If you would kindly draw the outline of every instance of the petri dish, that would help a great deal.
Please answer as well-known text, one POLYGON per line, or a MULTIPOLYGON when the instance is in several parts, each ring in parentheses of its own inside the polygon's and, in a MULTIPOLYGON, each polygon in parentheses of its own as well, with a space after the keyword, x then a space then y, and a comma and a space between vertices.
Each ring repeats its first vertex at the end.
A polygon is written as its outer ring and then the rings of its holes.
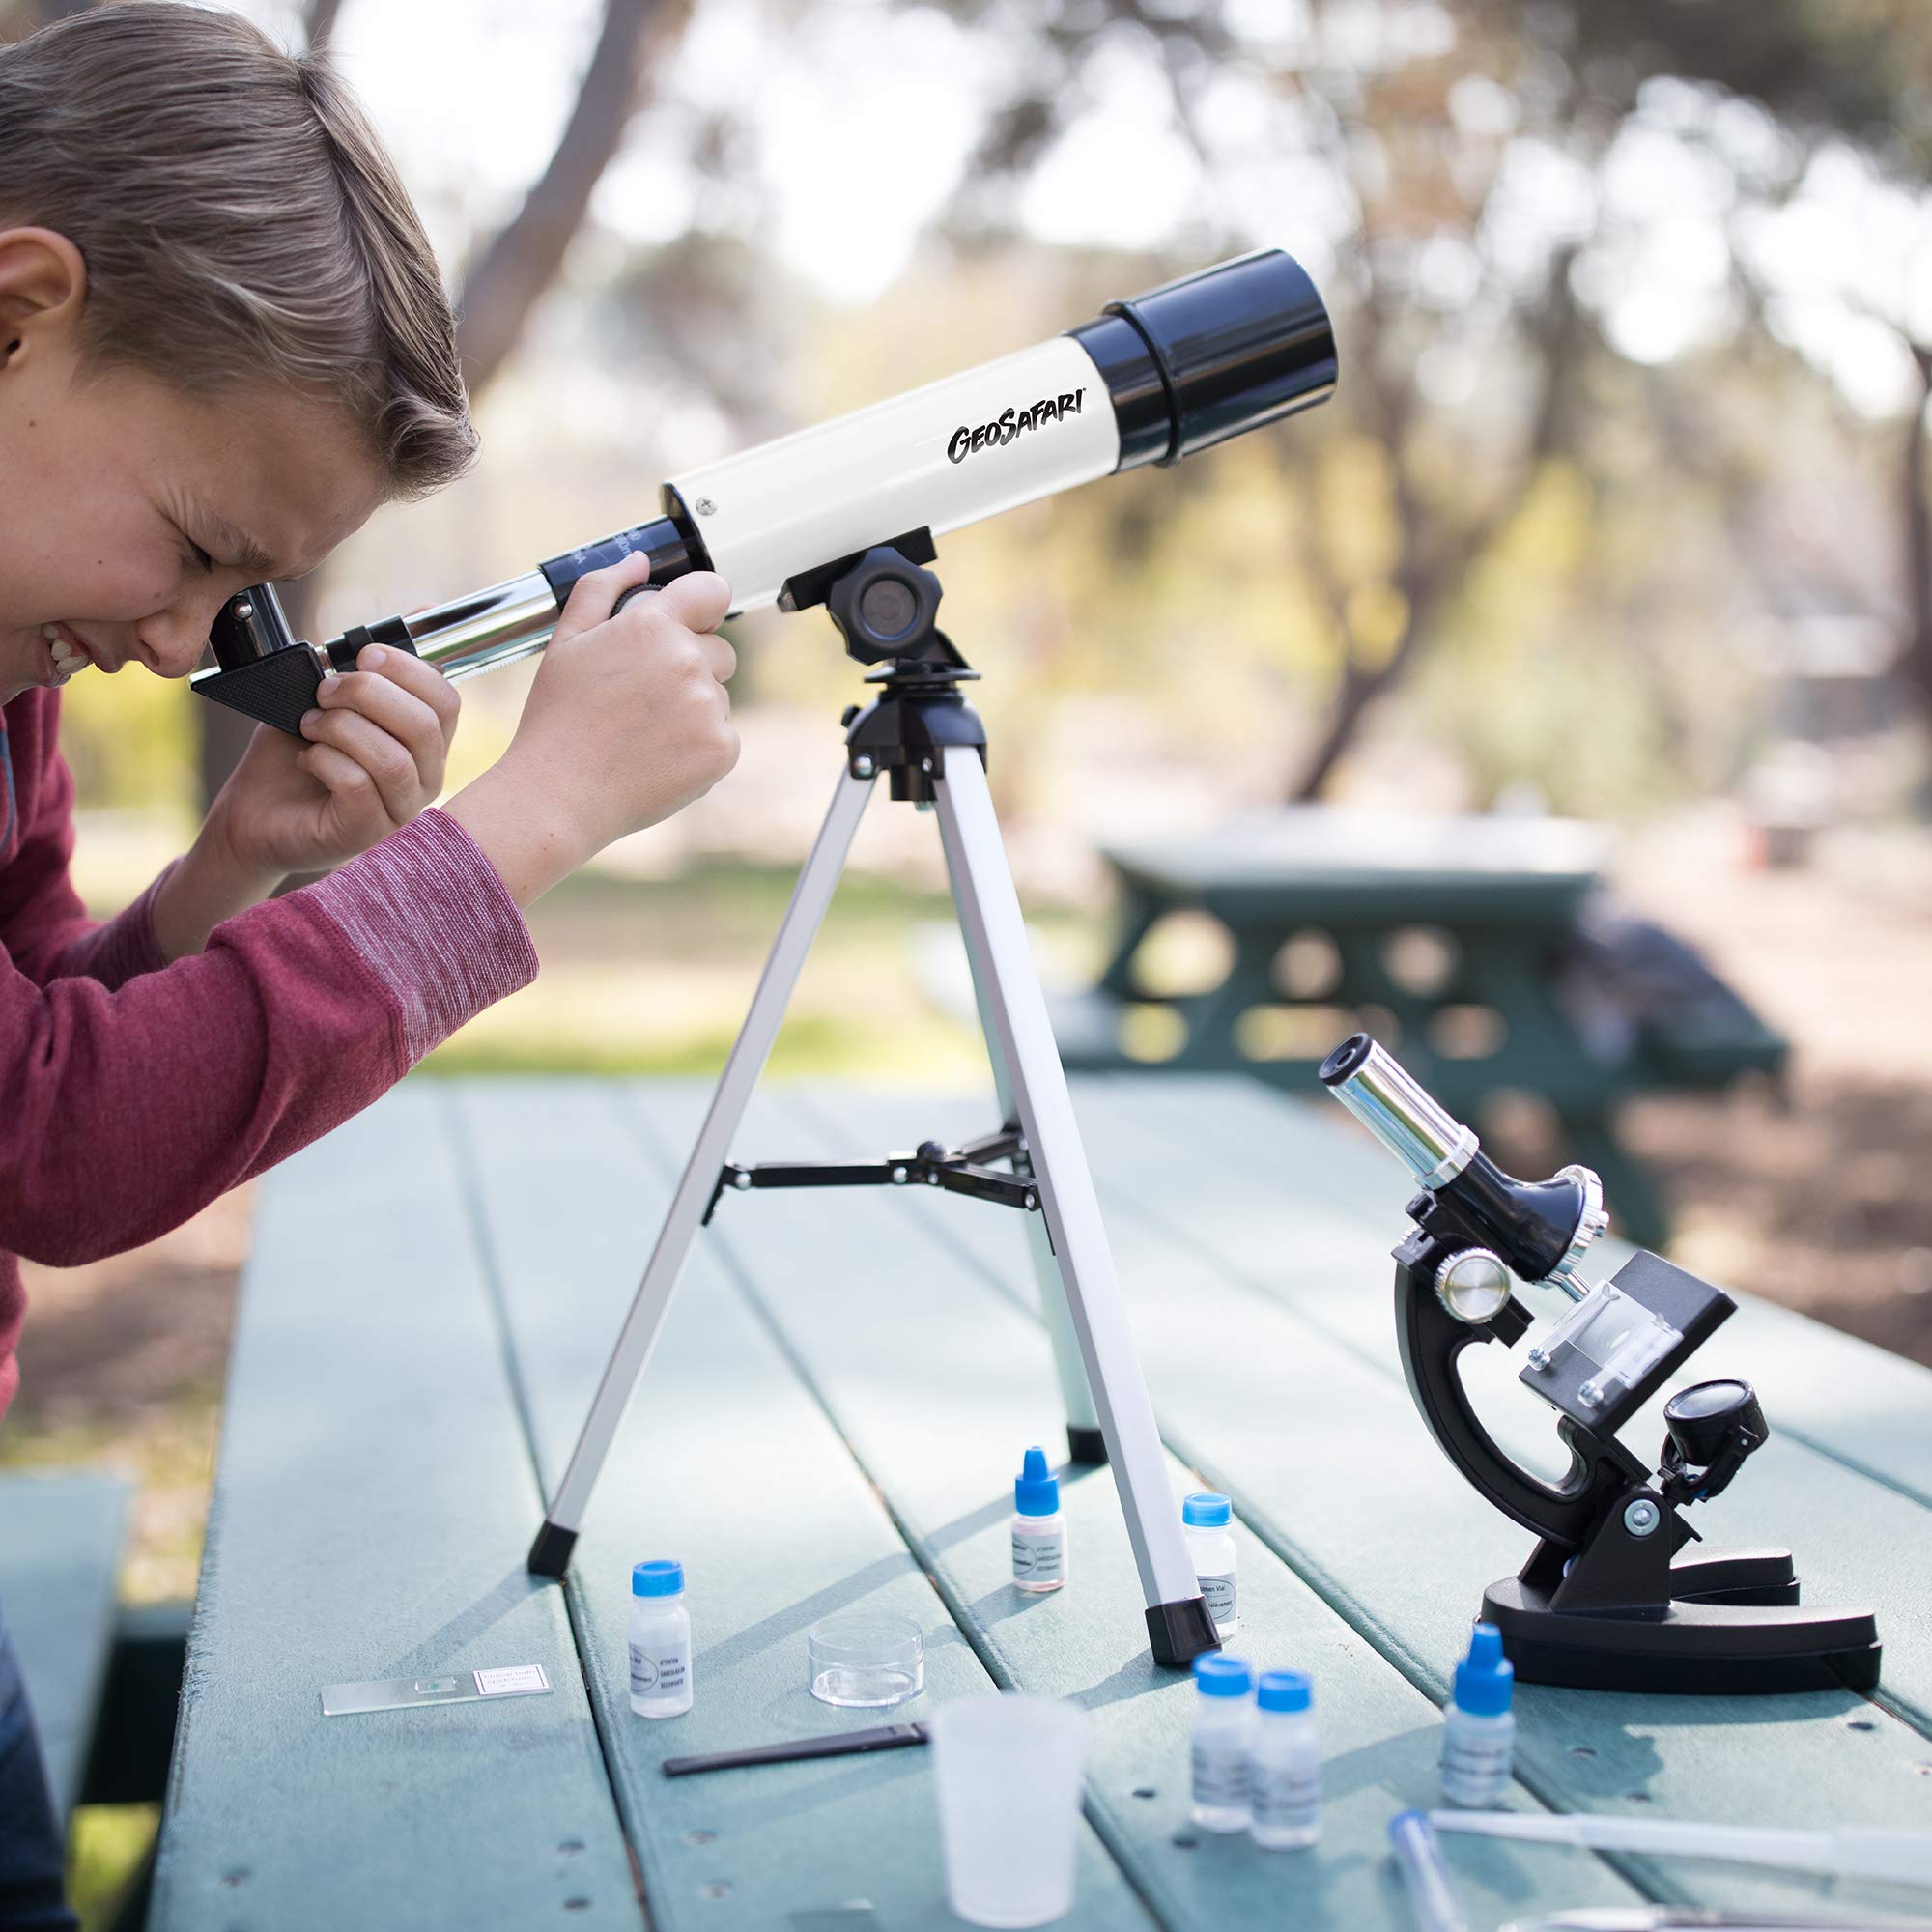
POLYGON ((919 1626, 909 1618, 882 1612, 843 1612, 821 1619, 808 1631, 809 1689, 814 1699, 838 1708, 885 1708, 920 1695, 923 1688, 923 1645, 919 1626))

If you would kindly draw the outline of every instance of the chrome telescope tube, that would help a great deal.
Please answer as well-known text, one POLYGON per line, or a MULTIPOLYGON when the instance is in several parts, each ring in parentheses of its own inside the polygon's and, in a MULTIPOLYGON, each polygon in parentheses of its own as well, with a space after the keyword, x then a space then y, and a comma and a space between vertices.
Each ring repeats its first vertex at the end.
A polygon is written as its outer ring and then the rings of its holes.
MULTIPOLYGON (((1281 250, 1260 250, 1106 307, 1098 317, 1038 345, 681 474, 662 484, 659 517, 542 563, 535 571, 440 606, 358 626, 301 657, 345 670, 368 642, 392 642, 459 678, 528 656, 546 643, 577 578, 641 550, 651 555, 651 583, 661 585, 691 570, 715 570, 735 597, 731 615, 785 599, 785 586, 879 545, 950 530, 1100 477, 1151 463, 1166 465, 1326 399, 1336 383, 1336 344, 1323 303, 1304 270, 1281 250)), ((272 593, 258 585, 230 603, 210 637, 217 664, 193 679, 206 696, 282 724, 248 701, 251 693, 297 681, 260 668, 280 646, 264 623, 240 619, 238 610, 273 611, 272 593)))

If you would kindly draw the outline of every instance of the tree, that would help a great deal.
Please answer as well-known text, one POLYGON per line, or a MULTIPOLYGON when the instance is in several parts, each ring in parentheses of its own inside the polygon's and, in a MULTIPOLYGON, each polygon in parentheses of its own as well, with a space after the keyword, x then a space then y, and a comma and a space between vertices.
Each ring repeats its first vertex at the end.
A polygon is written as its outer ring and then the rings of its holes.
MULTIPOLYGON (((1342 349, 1342 384, 1325 419, 1275 443, 1309 510, 1291 558, 1323 598, 1336 644, 1329 715, 1289 789, 1297 798, 1321 792, 1374 707, 1451 628, 1477 574, 1555 462, 1591 478, 1574 401, 1593 363, 1618 359, 1605 335, 1619 232, 1605 196, 1605 172, 1658 75, 1688 74, 1759 100, 1807 141, 1846 134, 1908 171, 1932 155, 1932 26, 1903 0, 1834 10, 1827 0, 1774 0, 1747 10, 1683 6, 1672 0, 1559 0, 1526 10, 1489 0, 1342 8, 1313 0, 1295 26, 1209 0, 1189 8, 1147 0, 1058 0, 1032 12, 1033 53, 1007 64, 1014 84, 991 108, 975 160, 947 221, 966 241, 1015 225, 1019 192, 1095 97, 1102 69, 1133 62, 1165 83, 1172 121, 1208 189, 1176 228, 1176 254, 1198 263, 1292 227, 1319 257, 1342 349), (1321 469, 1338 446, 1367 437, 1381 469, 1387 538, 1374 561, 1346 560, 1320 528, 1321 469), (1446 400, 1440 376, 1450 360, 1463 371, 1461 401, 1446 400), (1272 202, 1246 186, 1256 177, 1277 185, 1272 202), (1221 131, 1246 121, 1244 142, 1221 131)), ((1915 604, 1932 662, 1932 537, 1926 527, 1918 415, 1904 459, 1915 604)), ((961 20, 1009 19, 986 0, 950 0, 961 20)))

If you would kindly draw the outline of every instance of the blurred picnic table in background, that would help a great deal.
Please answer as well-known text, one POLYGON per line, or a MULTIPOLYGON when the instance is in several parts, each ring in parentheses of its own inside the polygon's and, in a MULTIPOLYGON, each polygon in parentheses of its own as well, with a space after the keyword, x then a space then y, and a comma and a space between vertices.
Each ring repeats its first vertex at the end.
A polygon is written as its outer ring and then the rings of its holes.
POLYGON ((1092 988, 1054 1001, 1054 1022, 1068 1067, 1098 1071, 1160 1065, 1179 1072, 1245 1071, 1292 1093, 1312 1094, 1321 1058, 1352 1030, 1368 1029, 1459 1117, 1478 1117, 1500 1091, 1534 1093, 1554 1112, 1565 1155, 1599 1170, 1613 1212, 1634 1239, 1656 1245, 1669 1231, 1662 1196, 1616 1132, 1618 1104, 1640 1094, 1720 1090, 1743 1072, 1781 1072, 1789 1045, 1684 945, 1657 925, 1610 911, 1603 876, 1611 839, 1605 827, 1549 817, 1402 813, 1304 807, 1242 816, 1212 832, 1104 845, 1120 893, 1111 955, 1092 988))

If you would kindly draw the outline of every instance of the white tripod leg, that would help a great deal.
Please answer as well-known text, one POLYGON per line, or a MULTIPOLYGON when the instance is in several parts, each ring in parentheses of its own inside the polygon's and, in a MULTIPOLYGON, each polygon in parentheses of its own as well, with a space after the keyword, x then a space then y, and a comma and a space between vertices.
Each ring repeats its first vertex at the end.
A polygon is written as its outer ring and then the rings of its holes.
POLYGON ((1162 1664, 1179 1665, 1217 1643, 1183 1538, 1150 1400, 1140 1370, 1101 1217, 979 754, 954 747, 932 784, 949 867, 975 978, 986 996, 1039 1187, 1041 1202, 1142 1583, 1153 1656, 1162 1664))
POLYGON ((704 1215, 739 1122, 770 1052, 794 986, 840 876, 854 833, 870 798, 873 781, 843 773, 816 839, 801 873, 748 1013, 731 1052, 569 1464, 526 1559, 530 1574, 563 1576, 592 1490, 655 1343, 693 1238, 704 1215))
MULTIPOLYGON (((1042 1317, 1048 1333, 1065 1414, 1070 1459, 1077 1463, 1096 1463, 1105 1458, 1104 1442, 1093 1396, 1088 1384, 1065 1290, 1043 1218, 1026 1217, 1026 1234, 1042 1317)), ((980 1026, 987 1049, 1002 1122, 1017 1119, 1011 1081, 975 951, 969 947, 968 958, 980 1026)), ((955 907, 961 900, 956 879, 952 887, 955 907)))

